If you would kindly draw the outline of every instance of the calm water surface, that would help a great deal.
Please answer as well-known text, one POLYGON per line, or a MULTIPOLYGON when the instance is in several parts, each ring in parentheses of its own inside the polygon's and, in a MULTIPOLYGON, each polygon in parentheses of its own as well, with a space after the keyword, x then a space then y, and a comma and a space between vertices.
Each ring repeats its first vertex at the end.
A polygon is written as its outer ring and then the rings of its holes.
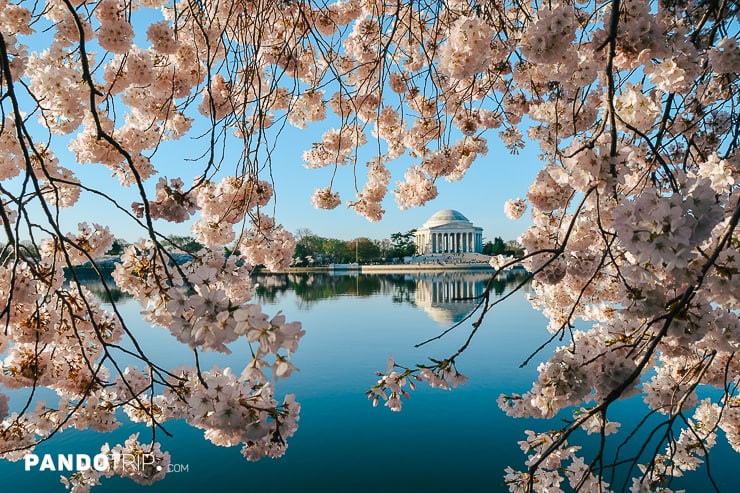
MULTIPOLYGON (((524 369, 518 366, 546 337, 544 317, 533 310, 520 292, 491 311, 468 350, 458 360, 458 369, 469 377, 469 384, 448 392, 419 385, 399 414, 371 406, 363 393, 377 380, 373 372, 384 369, 389 353, 400 363, 422 363, 428 357, 449 357, 464 341, 471 326, 468 321, 442 339, 416 349, 414 345, 436 335, 464 318, 475 304, 459 299, 481 294, 490 273, 447 273, 360 275, 289 274, 260 276, 258 295, 269 315, 281 310, 289 320, 300 320, 306 332, 292 361, 301 370, 278 385, 277 396, 293 392, 302 406, 299 428, 283 458, 250 463, 241 456, 238 448, 217 447, 204 439, 201 431, 176 422, 166 426, 175 437, 157 436, 175 465, 187 466, 187 471, 169 473, 164 480, 146 488, 123 478, 107 478, 93 492, 251 492, 491 492, 508 491, 502 480, 507 464, 521 470, 525 459, 517 444, 526 429, 544 430, 563 426, 557 418, 552 422, 507 418, 494 402, 500 393, 526 392, 536 375, 537 357, 524 369)), ((128 424, 108 434, 68 430, 36 448, 36 453, 85 453, 93 456, 103 443, 121 443, 132 433, 140 432, 142 439, 149 435, 147 428, 128 424)), ((56 472, 24 472, 22 462, 0 461, 0 493, 65 491, 56 472)), ((141 322, 134 328, 143 346, 157 356, 160 366, 171 367, 191 362, 191 356, 164 330, 151 328, 141 322)), ((737 491, 729 473, 738 462, 721 433, 710 466, 721 491, 737 491)), ((241 371, 249 355, 245 345, 233 347, 233 355, 204 354, 202 368, 233 366, 241 371)), ((618 403, 619 416, 609 416, 622 422, 624 427, 641 419, 646 407, 637 399, 618 403)), ((705 473, 695 473, 681 486, 689 491, 711 491, 705 473)), ((140 307, 122 296, 118 301, 125 315, 136 319, 140 307)), ((500 281, 495 287, 496 297, 502 296, 522 279, 512 274, 509 284, 500 281)), ((594 440, 578 433, 572 441, 594 448, 594 440)), ((625 478, 617 470, 615 485, 621 485, 625 478)), ((20 403, 20 397, 14 394, 11 407, 20 403)))

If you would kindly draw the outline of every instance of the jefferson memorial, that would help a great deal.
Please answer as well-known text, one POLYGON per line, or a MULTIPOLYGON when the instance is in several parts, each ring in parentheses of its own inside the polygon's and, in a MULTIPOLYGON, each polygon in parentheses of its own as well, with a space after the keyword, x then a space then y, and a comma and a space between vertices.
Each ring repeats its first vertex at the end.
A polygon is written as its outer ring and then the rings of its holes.
POLYGON ((474 226, 463 214, 454 210, 448 209, 435 212, 415 233, 415 239, 417 255, 423 255, 445 253, 481 253, 483 244, 482 239, 482 228, 474 226))

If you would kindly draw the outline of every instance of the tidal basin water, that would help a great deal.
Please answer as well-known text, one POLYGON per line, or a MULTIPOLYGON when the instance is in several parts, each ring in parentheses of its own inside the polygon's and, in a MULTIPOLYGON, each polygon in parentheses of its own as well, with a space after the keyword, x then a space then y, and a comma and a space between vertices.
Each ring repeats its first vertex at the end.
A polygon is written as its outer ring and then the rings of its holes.
MULTIPOLYGON (((469 320, 441 339, 417 349, 413 346, 438 334, 463 319, 475 305, 469 298, 482 293, 490 272, 432 272, 415 274, 360 275, 292 274, 258 276, 258 297, 269 315, 281 310, 289 320, 300 320, 306 333, 292 361, 301 370, 278 384, 276 395, 294 393, 302 406, 299 427, 283 458, 247 462, 236 448, 217 447, 203 438, 203 432, 179 422, 165 424, 174 437, 157 434, 164 450, 170 451, 173 470, 162 481, 146 487, 121 478, 105 478, 92 492, 379 492, 490 492, 509 491, 502 479, 507 465, 523 471, 526 458, 516 442, 524 439, 524 429, 543 431, 562 427, 566 413, 550 421, 508 418, 495 404, 500 393, 525 392, 536 377, 536 367, 555 347, 550 345, 522 369, 520 365, 547 337, 545 319, 525 300, 526 286, 490 312, 470 346, 458 360, 458 370, 469 377, 468 384, 446 392, 420 384, 397 414, 380 405, 373 409, 363 392, 377 381, 374 371, 384 371, 389 353, 401 364, 425 363, 427 357, 444 358, 454 353, 466 339, 471 328, 469 320)), ((122 414, 125 425, 110 433, 66 430, 36 448, 35 454, 96 454, 105 441, 113 445, 138 432, 143 442, 152 432, 144 426, 129 424, 122 414)), ((57 472, 24 471, 23 462, 0 461, 0 493, 17 493, 65 491, 57 472)), ((162 329, 148 327, 141 321, 133 326, 141 343, 164 368, 193 363, 191 354, 162 329)), ((739 458, 729 447, 721 431, 711 457, 711 470, 720 491, 738 491, 730 476, 739 458)), ((205 353, 201 361, 202 368, 233 366, 239 373, 250 357, 246 344, 234 346, 232 355, 205 353)), ((623 428, 637 424, 647 411, 640 398, 617 403, 613 419, 623 422, 623 428)), ((689 492, 714 490, 702 470, 675 484, 689 492)), ((494 299, 502 297, 523 278, 513 273, 507 282, 496 283, 494 299)), ((124 296, 117 301, 126 316, 137 319, 140 306, 124 296)), ((596 439, 579 432, 569 441, 585 446, 585 456, 597 446, 596 439)), ((620 492, 626 477, 623 468, 616 470, 613 485, 620 492)), ((11 393, 11 409, 22 406, 21 395, 11 393)))

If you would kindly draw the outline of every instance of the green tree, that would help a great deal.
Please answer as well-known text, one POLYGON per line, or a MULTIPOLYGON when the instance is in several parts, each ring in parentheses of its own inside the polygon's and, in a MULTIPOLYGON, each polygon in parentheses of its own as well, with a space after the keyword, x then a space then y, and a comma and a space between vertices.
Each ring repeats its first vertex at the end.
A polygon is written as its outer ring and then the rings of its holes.
POLYGON ((322 243, 323 252, 329 262, 336 263, 347 263, 355 260, 355 254, 354 243, 336 239, 325 239, 322 243))
POLYGON ((483 246, 482 253, 489 255, 503 255, 507 253, 507 249, 505 244, 502 238, 496 237, 493 242, 486 242, 483 246))
POLYGON ((505 243, 506 247, 506 251, 508 255, 511 255, 517 258, 520 258, 524 256, 524 250, 521 244, 516 240, 510 240, 505 243))
POLYGON ((120 238, 115 238, 113 244, 110 249, 106 253, 107 255, 116 256, 120 256, 123 252, 126 247, 130 245, 130 243, 120 238))
POLYGON ((355 248, 356 257, 359 262, 372 262, 379 261, 381 257, 381 250, 378 244, 372 240, 364 237, 362 238, 358 238, 353 241, 355 248))
POLYGON ((392 247, 387 256, 389 258, 402 258, 408 256, 414 255, 416 251, 415 238, 415 228, 404 233, 399 232, 391 234, 391 241, 392 247))
POLYGON ((482 252, 484 254, 493 256, 498 255, 503 255, 512 256, 518 258, 522 257, 524 255, 524 251, 521 245, 515 240, 510 240, 505 242, 501 237, 496 237, 493 242, 489 241, 483 245, 482 252))

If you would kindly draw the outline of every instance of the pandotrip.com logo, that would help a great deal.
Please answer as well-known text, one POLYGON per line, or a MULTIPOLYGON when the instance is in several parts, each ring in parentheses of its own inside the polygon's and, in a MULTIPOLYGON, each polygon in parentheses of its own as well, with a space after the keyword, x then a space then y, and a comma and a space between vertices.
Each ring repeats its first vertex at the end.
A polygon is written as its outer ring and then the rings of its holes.
POLYGON ((165 470, 169 473, 174 472, 189 472, 189 464, 174 464, 158 465, 154 454, 144 453, 133 454, 129 453, 114 453, 104 454, 100 453, 93 456, 85 454, 44 454, 40 456, 35 454, 25 454, 24 459, 24 471, 81 472, 92 469, 99 472, 111 471, 118 473, 129 473, 154 469, 159 472, 165 470))

